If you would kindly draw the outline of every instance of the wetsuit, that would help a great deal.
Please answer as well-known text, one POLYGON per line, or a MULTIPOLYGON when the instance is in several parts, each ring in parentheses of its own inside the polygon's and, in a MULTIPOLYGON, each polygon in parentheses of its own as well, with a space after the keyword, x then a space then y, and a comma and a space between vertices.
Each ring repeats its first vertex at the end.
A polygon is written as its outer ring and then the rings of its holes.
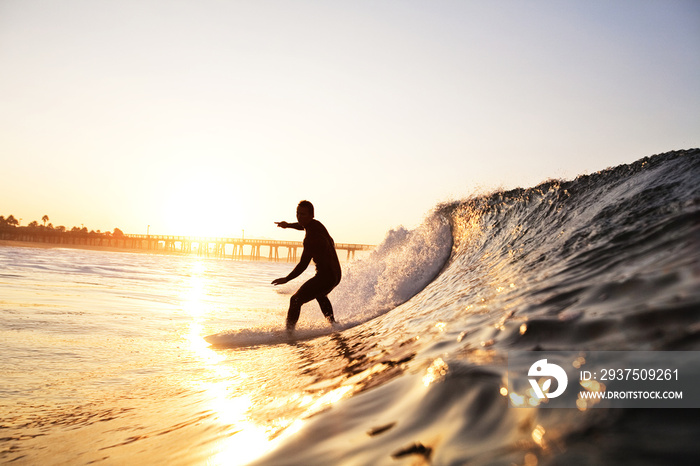
POLYGON ((313 219, 305 227, 306 233, 303 243, 304 249, 299 263, 286 278, 289 281, 299 276, 308 266, 312 259, 316 266, 316 275, 303 284, 291 298, 287 319, 287 329, 293 329, 297 323, 302 305, 314 299, 318 302, 322 312, 329 322, 335 322, 331 303, 327 296, 333 288, 337 286, 341 278, 341 268, 332 238, 321 222, 313 219))

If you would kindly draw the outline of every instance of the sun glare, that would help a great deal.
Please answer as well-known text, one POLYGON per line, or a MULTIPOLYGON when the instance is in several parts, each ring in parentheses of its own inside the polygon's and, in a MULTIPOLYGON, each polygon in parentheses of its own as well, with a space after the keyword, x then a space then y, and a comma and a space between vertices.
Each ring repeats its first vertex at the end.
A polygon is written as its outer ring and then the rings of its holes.
POLYGON ((225 353, 215 351, 203 339, 205 329, 202 321, 206 318, 207 308, 205 303, 207 290, 206 273, 206 265, 198 260, 192 264, 187 282, 183 284, 180 296, 183 310, 191 317, 184 339, 188 342, 190 350, 200 361, 206 370, 202 378, 194 383, 207 394, 212 411, 217 414, 218 423, 229 428, 219 441, 213 444, 209 464, 246 464, 271 448, 270 438, 271 428, 251 422, 248 417, 253 402, 250 393, 234 397, 232 389, 235 385, 231 381, 247 376, 235 366, 221 363, 226 360, 225 353))
MULTIPOLYGON (((251 413, 256 409, 255 403, 260 403, 255 392, 245 381, 249 376, 246 364, 258 365, 255 361, 248 362, 231 357, 232 353, 214 349, 203 339, 207 332, 206 323, 212 310, 206 303, 209 286, 207 275, 207 262, 198 260, 191 263, 181 287, 179 296, 182 310, 188 318, 182 336, 193 358, 201 364, 201 370, 196 378, 190 382, 198 392, 206 395, 209 408, 215 415, 215 420, 221 427, 221 435, 211 446, 209 464, 245 464, 261 456, 275 448, 300 429, 304 423, 304 419, 324 410, 352 394, 356 388, 355 383, 346 383, 332 389, 311 393, 292 393, 290 397, 279 398, 282 403, 297 404, 305 413, 298 417, 281 416, 264 422, 256 421, 251 413)), ((441 377, 447 370, 447 366, 439 357, 430 368, 432 380, 441 377)))
POLYGON ((163 206, 161 220, 163 225, 154 225, 153 234, 201 237, 237 237, 241 235, 244 224, 244 205, 240 203, 240 197, 224 184, 212 179, 193 179, 188 180, 183 186, 178 186, 172 189, 163 206))

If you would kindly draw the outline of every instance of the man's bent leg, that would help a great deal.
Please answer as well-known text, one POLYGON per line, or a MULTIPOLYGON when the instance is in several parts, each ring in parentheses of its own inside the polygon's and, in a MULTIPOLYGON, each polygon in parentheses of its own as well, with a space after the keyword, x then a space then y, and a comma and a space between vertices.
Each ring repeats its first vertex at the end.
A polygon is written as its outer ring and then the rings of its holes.
POLYGON ((327 296, 337 283, 329 282, 326 277, 315 276, 303 284, 290 300, 290 306, 287 318, 287 330, 292 331, 295 327, 299 317, 301 306, 306 303, 316 298, 326 319, 331 323, 335 322, 332 306, 327 296))
POLYGON ((286 327, 289 332, 294 329, 299 318, 301 307, 303 303, 299 297, 296 294, 291 297, 290 301, 290 305, 286 321, 286 327))
POLYGON ((301 306, 306 303, 316 298, 321 292, 321 286, 320 281, 317 277, 313 277, 303 284, 299 289, 291 298, 286 322, 287 330, 290 331, 294 329, 299 318, 301 306))
POLYGON ((317 298, 317 301, 323 314, 327 318, 328 322, 332 324, 336 322, 334 318, 332 304, 327 296, 322 296, 317 298))

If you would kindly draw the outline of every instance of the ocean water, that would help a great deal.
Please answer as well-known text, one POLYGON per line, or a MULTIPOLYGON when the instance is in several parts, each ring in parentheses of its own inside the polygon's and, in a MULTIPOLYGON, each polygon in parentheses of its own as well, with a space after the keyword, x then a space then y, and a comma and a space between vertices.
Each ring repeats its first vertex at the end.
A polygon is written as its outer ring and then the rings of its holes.
POLYGON ((330 295, 343 328, 331 334, 314 303, 303 307, 299 330, 318 332, 320 336, 297 342, 271 337, 283 325, 288 298, 302 280, 274 289, 269 282, 288 273, 294 264, 213 260, 185 257, 76 250, 0 247, 0 462, 16 464, 242 464, 278 465, 519 464, 686 464, 700 459, 700 417, 694 409, 581 409, 510 408, 503 389, 509 351, 540 350, 700 351, 700 149, 662 154, 567 181, 549 181, 538 186, 480 196, 438 206, 416 230, 394 229, 370 255, 345 265, 343 283, 330 295), (251 335, 266 344, 210 346, 203 338, 218 333, 251 335))

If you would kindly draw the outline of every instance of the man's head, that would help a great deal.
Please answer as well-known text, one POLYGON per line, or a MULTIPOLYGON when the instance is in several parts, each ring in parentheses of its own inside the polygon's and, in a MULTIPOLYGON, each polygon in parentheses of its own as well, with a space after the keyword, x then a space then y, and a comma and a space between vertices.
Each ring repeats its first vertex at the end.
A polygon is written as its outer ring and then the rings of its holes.
POLYGON ((298 204, 296 214, 298 222, 304 227, 314 218, 314 207, 312 203, 306 200, 303 200, 298 204))

